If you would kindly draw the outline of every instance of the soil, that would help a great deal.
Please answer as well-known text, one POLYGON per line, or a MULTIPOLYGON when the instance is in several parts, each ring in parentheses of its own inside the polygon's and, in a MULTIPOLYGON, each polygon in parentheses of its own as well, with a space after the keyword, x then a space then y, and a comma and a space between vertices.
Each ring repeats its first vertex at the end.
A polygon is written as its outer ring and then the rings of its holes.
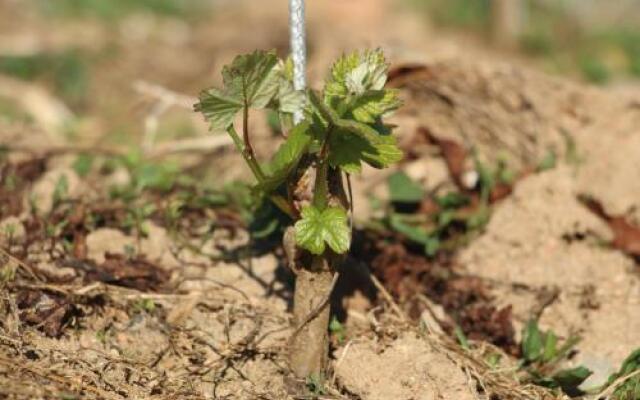
MULTIPOLYGON (((392 118, 408 158, 398 167, 421 184, 429 195, 443 193, 455 187, 468 190, 466 179, 477 172, 472 155, 488 166, 504 163, 517 179, 491 196, 491 218, 486 227, 462 247, 429 259, 396 236, 371 232, 365 224, 379 213, 367 201, 371 194, 385 200, 388 171, 366 170, 353 180, 358 235, 331 304, 339 328, 332 329, 328 375, 306 383, 312 394, 305 398, 368 400, 385 399, 565 399, 566 395, 518 381, 514 369, 521 352, 522 328, 532 318, 564 339, 576 334, 582 338, 565 366, 585 365, 595 371, 585 387, 598 387, 639 344, 640 244, 640 96, 630 91, 598 89, 530 70, 522 61, 467 41, 438 34, 415 17, 382 0, 359 0, 351 2, 309 2, 310 82, 319 85, 331 59, 343 51, 375 43, 390 53, 395 73, 389 84, 400 89, 406 105, 392 118), (466 350, 454 339, 458 327, 470 342, 466 350), (555 163, 543 172, 539 165, 552 153, 555 163), (491 366, 486 360, 499 353, 500 366, 491 366), (371 10, 355 19, 341 17, 371 10)), ((74 167, 78 145, 89 145, 101 154, 122 150, 117 130, 143 132, 152 99, 132 94, 133 83, 141 79, 193 96, 201 87, 217 82, 220 68, 236 53, 257 48, 275 48, 284 55, 287 48, 286 12, 278 1, 257 7, 247 2, 221 6, 206 20, 189 25, 183 20, 132 15, 114 27, 91 20, 65 24, 36 17, 10 2, 0 5, 0 20, 22 19, 0 28, 0 35, 25 35, 48 49, 77 48, 92 52, 118 47, 118 57, 92 66, 92 96, 81 106, 70 107, 78 115, 76 140, 34 118, 29 122, 0 121, 0 391, 0 399, 86 398, 223 399, 291 399, 287 358, 287 342, 292 330, 292 285, 294 278, 278 245, 252 242, 237 207, 187 209, 180 221, 169 223, 164 217, 170 198, 153 191, 125 201, 114 201, 107 189, 110 183, 128 184, 133 178, 127 169, 93 171, 84 177, 74 167), (158 207, 135 226, 130 221, 131 205, 143 198, 158 207), (62 176, 66 186, 63 200, 56 198, 62 176)), ((202 181, 213 180, 219 185, 250 176, 235 153, 225 147, 171 157, 202 181)), ((189 121, 196 137, 206 137, 206 125, 189 110, 175 106, 155 122, 189 121)), ((277 144, 263 115, 251 119, 257 147, 264 155, 277 144)), ((136 133, 125 140, 143 143, 146 135, 136 133)), ((158 142, 176 139, 159 135, 158 142)), ((37 82, 28 84, 50 92, 37 82)))

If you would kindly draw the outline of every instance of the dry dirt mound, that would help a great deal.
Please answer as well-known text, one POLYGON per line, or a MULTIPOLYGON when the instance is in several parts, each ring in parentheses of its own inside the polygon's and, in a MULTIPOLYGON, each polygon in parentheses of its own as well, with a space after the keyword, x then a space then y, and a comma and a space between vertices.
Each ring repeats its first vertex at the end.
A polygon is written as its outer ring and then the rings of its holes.
POLYGON ((612 234, 607 227, 577 200, 577 189, 571 171, 567 168, 560 169, 527 178, 520 183, 511 197, 498 206, 483 236, 474 242, 460 254, 459 261, 472 274, 490 280, 495 295, 501 303, 513 305, 516 319, 521 327, 528 319, 540 317, 541 324, 565 337, 576 333, 584 339, 577 346, 579 352, 574 362, 591 364, 599 359, 609 370, 620 364, 628 354, 640 345, 640 340, 636 334, 640 329, 640 315, 637 311, 640 292, 640 278, 635 264, 626 256, 601 244, 612 234))
POLYGON ((406 65, 397 69, 391 84, 405 89, 406 105, 397 119, 406 142, 412 143, 412 136, 417 134, 415 127, 422 126, 435 137, 455 140, 477 155, 479 160, 491 166, 503 161, 509 168, 518 172, 536 167, 546 158, 552 156, 577 167, 577 189, 580 193, 589 194, 599 200, 609 214, 626 216, 640 224, 640 150, 640 135, 637 129, 640 119, 640 95, 613 93, 577 85, 512 65, 460 58, 455 60, 424 65, 406 65))
POLYGON ((427 400, 446 399, 471 400, 477 396, 474 384, 453 362, 443 351, 436 348, 430 343, 410 333, 402 336, 385 348, 372 342, 356 341, 342 349, 337 355, 338 360, 335 364, 336 374, 340 383, 351 393, 367 400, 405 399, 427 400))
MULTIPOLYGON (((607 213, 640 224, 640 100, 584 87, 509 65, 457 56, 453 59, 398 69, 392 84, 401 88, 407 105, 396 118, 402 142, 415 158, 404 167, 411 176, 423 178, 430 189, 453 183, 436 147, 416 140, 419 125, 437 138, 454 140, 491 167, 502 161, 515 172, 530 171, 551 154, 563 167, 519 180, 512 196, 498 204, 483 236, 469 245, 457 259, 467 274, 487 282, 500 307, 511 305, 518 328, 532 316, 564 337, 576 333, 583 337, 573 362, 596 368, 599 381, 638 345, 640 282, 633 260, 603 244, 614 236, 609 227, 576 199, 586 193, 602 203, 607 213)), ((287 310, 291 295, 275 255, 220 261, 218 247, 229 238, 214 237, 204 245, 196 236, 201 252, 194 255, 151 222, 149 236, 141 239, 110 226, 87 232, 66 227, 65 244, 86 255, 76 264, 54 263, 69 255, 66 247, 46 237, 20 254, 22 261, 3 253, 0 293, 0 398, 62 398, 80 395, 89 398, 183 398, 286 399, 286 344, 292 325, 287 310), (131 258, 126 251, 136 244, 141 255, 131 258)), ((216 80, 212 74, 238 52, 275 47, 284 54, 287 46, 287 21, 282 2, 272 2, 274 6, 256 7, 251 1, 213 15, 211 22, 193 27, 172 21, 149 23, 133 17, 121 26, 115 39, 108 29, 91 35, 91 48, 111 38, 122 43, 123 57, 96 70, 96 112, 107 110, 116 102, 119 112, 105 113, 123 118, 138 99, 129 92, 135 79, 145 78, 191 94, 216 80), (140 25, 138 37, 131 38, 131 27, 140 25), (191 40, 176 40, 176 33, 183 32, 191 40)), ((364 330, 334 352, 334 378, 321 390, 338 399, 471 399, 499 392, 498 399, 545 399, 543 390, 519 385, 511 374, 488 369, 485 356, 464 352, 450 341, 443 342, 389 318, 389 313, 376 308, 362 316, 364 330)), ((383 7, 357 20, 345 17, 377 3, 373 0, 359 0, 346 4, 315 2, 310 3, 310 82, 322 81, 328 62, 342 51, 367 44, 383 45, 394 60, 431 57, 440 40, 427 41, 415 20, 391 17, 383 7)), ((8 191, 3 184, 0 227, 12 226, 11 240, 19 247, 39 229, 29 212, 31 193, 41 212, 56 208, 50 202, 61 175, 65 175, 71 209, 95 195, 63 159, 33 160, 20 153, 20 165, 9 172, 25 177, 24 182, 8 191)), ((33 142, 60 145, 42 131, 26 134, 24 127, 2 123, 2 142, 19 147, 33 142)), ((220 152, 215 159, 217 169, 229 179, 248 175, 238 156, 220 152)), ((263 117, 252 118, 260 150, 276 145, 263 117)), ((384 176, 369 169, 354 188, 360 192, 380 187, 384 176)), ((43 36, 59 28, 36 21, 43 36)), ((361 194, 358 213, 365 208, 365 196, 361 194)), ((205 128, 198 118, 197 131, 204 134, 205 128)), ((73 30, 67 36, 86 40, 73 30)), ((7 159, 17 162, 14 152, 7 159)))
POLYGON ((518 332, 529 319, 540 319, 540 323, 567 338, 576 334, 583 338, 571 363, 585 365, 595 371, 585 387, 602 384, 608 376, 640 343, 635 333, 640 329, 640 317, 637 311, 640 279, 635 261, 607 244, 611 244, 637 258, 640 194, 637 178, 640 174, 640 135, 637 128, 640 117, 638 95, 615 93, 581 86, 510 65, 484 61, 458 59, 422 65, 407 64, 398 67, 392 75, 391 84, 403 89, 407 105, 396 118, 403 141, 412 159, 407 168, 408 174, 422 181, 426 189, 432 192, 461 185, 450 168, 451 155, 424 139, 424 135, 457 144, 473 157, 466 157, 464 170, 479 172, 477 162, 494 169, 499 165, 514 172, 516 190, 502 203, 497 203, 486 232, 459 255, 458 262, 469 274, 487 281, 501 306, 512 306, 518 332), (585 196, 603 207, 585 206, 585 196), (434 162, 432 155, 441 153, 442 159, 434 162), (551 172, 537 173, 551 167, 551 172))

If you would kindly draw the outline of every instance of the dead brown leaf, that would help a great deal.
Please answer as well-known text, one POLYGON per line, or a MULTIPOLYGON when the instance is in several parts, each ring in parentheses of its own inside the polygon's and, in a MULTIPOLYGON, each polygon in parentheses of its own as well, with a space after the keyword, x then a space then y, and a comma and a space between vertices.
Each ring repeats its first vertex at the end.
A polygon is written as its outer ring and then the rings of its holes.
POLYGON ((20 318, 24 323, 36 327, 50 337, 59 337, 72 319, 72 317, 81 315, 81 311, 77 306, 70 302, 63 296, 39 290, 26 289, 18 292, 16 303, 20 312, 20 318))
POLYGON ((433 144, 439 147, 445 162, 452 178, 458 187, 462 190, 469 190, 463 186, 462 178, 465 170, 465 164, 468 154, 467 150, 460 144, 450 139, 441 139, 434 135, 431 131, 424 127, 419 127, 418 130, 420 135, 425 137, 433 144))
POLYGON ((416 81, 421 81, 433 79, 435 76, 433 68, 423 64, 415 63, 411 63, 407 64, 403 64, 395 66, 389 70, 387 84, 390 88, 396 88, 404 86, 408 83, 416 81))
POLYGON ((607 213, 601 203, 594 199, 589 197, 582 196, 580 199, 587 207, 591 211, 605 221, 609 226, 613 233, 614 238, 610 245, 636 258, 640 258, 640 227, 634 225, 627 221, 624 216, 612 216, 607 213))
POLYGON ((104 262, 89 271, 85 277, 85 282, 98 281, 115 285, 136 289, 142 291, 157 291, 163 289, 166 285, 170 278, 170 273, 157 265, 150 262, 142 257, 129 258, 125 255, 106 253, 104 262))

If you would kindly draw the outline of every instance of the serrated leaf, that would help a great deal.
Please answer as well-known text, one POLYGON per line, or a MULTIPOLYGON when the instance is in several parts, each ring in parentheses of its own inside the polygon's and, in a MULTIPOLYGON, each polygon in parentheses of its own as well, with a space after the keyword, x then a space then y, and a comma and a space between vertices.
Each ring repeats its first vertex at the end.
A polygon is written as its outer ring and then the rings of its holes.
POLYGON ((308 122, 302 122, 294 127, 289 133, 287 140, 278 148, 271 161, 267 166, 268 174, 264 181, 257 185, 257 188, 266 192, 270 192, 276 189, 289 175, 294 169, 307 150, 312 138, 310 131, 310 126, 308 122))
POLYGON ((322 125, 333 125, 336 133, 331 137, 329 162, 333 167, 339 166, 347 172, 360 172, 360 160, 364 161, 376 168, 383 168, 402 159, 403 154, 396 144, 396 139, 388 133, 389 128, 378 121, 373 126, 354 120, 339 117, 337 112, 329 105, 322 101, 313 91, 308 91, 310 102, 318 112, 314 114, 322 125))
POLYGON ((356 52, 340 57, 334 64, 331 70, 331 74, 325 85, 325 99, 328 104, 334 105, 334 98, 343 98, 350 95, 360 95, 369 90, 381 90, 385 85, 388 66, 381 49, 363 51, 362 53, 356 52))
POLYGON ((309 122, 302 122, 294 127, 289 133, 289 135, 286 140, 278 149, 274 155, 271 162, 270 167, 273 170, 278 170, 285 169, 298 162, 304 153, 311 140, 310 127, 309 122))
POLYGON ((285 81, 281 81, 278 92, 278 110, 282 113, 287 113, 292 114, 304 109, 306 102, 306 97, 304 91, 295 90, 291 82, 285 81))
POLYGON ((328 158, 329 164, 335 168, 341 168, 344 172, 352 174, 361 172, 361 167, 362 153, 367 150, 372 151, 376 150, 367 144, 367 142, 353 135, 347 134, 336 134, 331 137, 330 142, 330 150, 328 158))
POLYGON ((209 122, 212 130, 217 131, 224 131, 234 122, 235 115, 245 106, 241 99, 232 94, 230 94, 216 88, 210 88, 200 94, 200 102, 196 104, 195 110, 201 112, 209 122))
POLYGON ((203 91, 200 96, 194 110, 202 112, 210 123, 213 130, 225 130, 232 124, 236 114, 245 107, 258 109, 266 107, 276 94, 279 88, 279 83, 276 68, 278 60, 274 52, 256 51, 249 54, 237 56, 230 65, 225 66, 222 72, 224 89, 212 88, 203 91))
POLYGON ((352 103, 351 110, 352 115, 357 121, 365 123, 374 123, 380 118, 399 108, 402 103, 399 98, 397 90, 373 90, 367 92, 360 96, 352 103))
POLYGON ((279 84, 277 96, 278 110, 279 112, 292 114, 303 110, 306 104, 306 96, 304 91, 300 90, 295 90, 293 83, 293 63, 291 58, 289 58, 284 62, 279 62, 277 69, 279 77, 279 84))
POLYGON ((278 63, 278 59, 274 51, 255 51, 252 53, 239 56, 234 59, 231 65, 223 68, 222 74, 225 88, 231 90, 239 95, 244 100, 249 107, 260 108, 264 108, 271 100, 275 94, 278 87, 277 72, 275 68, 278 63))
POLYGON ((543 353, 543 340, 541 331, 539 330, 537 322, 531 319, 527 324, 524 330, 523 335, 522 349, 525 360, 531 362, 535 361, 540 358, 543 353))
POLYGON ((421 185, 418 184, 413 181, 403 172, 399 171, 391 175, 388 179, 388 188, 391 202, 408 203, 419 203, 424 198, 424 191, 421 185))
POLYGON ((326 98, 337 97, 344 97, 348 95, 348 89, 346 83, 347 77, 349 73, 356 69, 361 62, 361 57, 359 52, 355 52, 350 54, 341 56, 332 66, 330 75, 325 84, 325 94, 326 98))
POLYGON ((347 131, 360 137, 365 140, 373 146, 379 143, 383 143, 385 140, 385 136, 381 135, 377 130, 367 124, 363 123, 353 120, 341 119, 336 119, 338 120, 332 121, 335 126, 345 131, 347 131))
POLYGON ((404 156, 402 151, 397 146, 395 137, 391 136, 381 136, 380 142, 376 144, 373 152, 367 151, 363 152, 363 161, 375 168, 384 168, 389 166, 402 160, 404 156))
POLYGON ((361 171, 361 162, 363 161, 376 168, 384 168, 401 160, 403 156, 403 154, 396 144, 394 136, 378 136, 373 144, 365 139, 349 132, 338 131, 330 138, 330 145, 329 162, 332 167, 339 167, 344 171, 348 173, 356 173, 361 171))
POLYGON ((311 90, 307 91, 310 102, 310 105, 314 107, 310 110, 313 114, 322 118, 323 125, 333 124, 336 125, 340 122, 340 117, 336 111, 332 109, 330 105, 326 104, 315 91, 311 90), (314 114, 313 112, 313 108, 318 112, 314 114))
POLYGON ((344 209, 337 207, 330 207, 321 211, 313 206, 308 206, 302 209, 302 217, 295 225, 296 241, 299 246, 307 250, 313 254, 319 255, 324 253, 327 244, 335 253, 341 254, 346 252, 350 248, 351 234, 347 221, 347 215, 344 209))

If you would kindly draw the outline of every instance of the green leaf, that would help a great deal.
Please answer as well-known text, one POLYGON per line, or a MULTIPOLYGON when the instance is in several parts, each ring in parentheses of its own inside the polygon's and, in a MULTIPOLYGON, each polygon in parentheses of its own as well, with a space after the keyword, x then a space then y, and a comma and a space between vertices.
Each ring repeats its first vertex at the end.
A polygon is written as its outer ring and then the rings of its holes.
POLYGON ((278 60, 274 52, 256 51, 250 54, 237 56, 230 65, 225 66, 222 72, 224 89, 211 88, 204 91, 200 94, 199 102, 195 106, 195 110, 203 113, 210 123, 213 130, 226 130, 232 123, 237 113, 245 107, 258 109, 266 107, 277 93, 279 88, 279 81, 276 67, 278 60))
POLYGON ((457 325, 456 325, 454 329, 454 333, 459 343, 463 349, 469 351, 470 349, 469 341, 468 340, 461 327, 457 325))
MULTIPOLYGON (((640 398, 640 376, 636 376, 629 379, 618 387, 615 390, 611 398, 614 400, 634 400, 640 398)), ((616 380, 624 376, 627 376, 640 368, 640 348, 638 348, 629 355, 624 361, 619 371, 613 374, 608 378, 607 385, 608 386, 612 385, 616 380)))
POLYGON ((336 111, 329 105, 324 102, 314 90, 308 90, 307 92, 310 103, 326 123, 325 125, 330 123, 335 125, 339 123, 340 117, 336 111))
POLYGON ((258 189, 268 192, 275 190, 289 175, 295 168, 302 157, 305 153, 311 141, 310 127, 308 122, 302 122, 294 127, 289 133, 287 140, 280 146, 267 167, 268 174, 264 181, 257 185, 258 189))
POLYGON ((200 94, 200 101, 196 104, 195 111, 202 112, 205 117, 209 122, 213 131, 224 131, 233 123, 235 116, 244 106, 243 100, 232 93, 227 93, 216 88, 210 88, 200 94))
POLYGON ((466 226, 467 230, 471 231, 479 229, 485 226, 489 222, 491 215, 491 211, 489 207, 485 205, 481 205, 477 211, 470 215, 466 222, 466 226))
POLYGON ((426 246, 430 243, 431 237, 427 231, 421 228, 407 223, 400 215, 396 214, 391 214, 389 221, 390 227, 397 232, 405 235, 408 239, 426 246))
MULTIPOLYGON (((324 94, 324 102, 340 116, 350 116, 356 121, 371 124, 376 123, 382 117, 399 108, 401 104, 397 90, 384 90, 387 77, 388 66, 381 49, 356 52, 343 56, 333 65, 330 76, 325 83, 324 94)), ((324 118, 331 121, 327 116, 323 114, 324 118)))
POLYGON ((337 98, 342 98, 352 95, 360 95, 369 90, 380 90, 385 86, 388 66, 381 50, 377 49, 363 52, 356 52, 340 57, 333 65, 330 76, 325 83, 325 101, 329 104, 335 105, 334 100, 337 98))
POLYGON ((66 174, 62 174, 57 181, 54 187, 53 195, 52 196, 54 205, 65 199, 68 195, 69 187, 68 179, 66 174))
POLYGON ((524 330, 523 335, 522 349, 524 358, 529 362, 533 362, 540 358, 543 353, 543 340, 541 331, 539 329, 537 322, 531 319, 527 324, 524 330))
POLYGON ((580 366, 575 368, 562 370, 553 375, 552 379, 566 392, 572 392, 593 373, 584 366, 580 366))
POLYGON ((438 229, 442 229, 445 228, 454 221, 456 216, 454 211, 452 210, 443 210, 437 213, 437 223, 438 229))
POLYGON ((361 168, 362 153, 368 149, 371 151, 375 151, 375 149, 371 148, 366 142, 352 135, 332 135, 330 142, 330 150, 328 158, 329 164, 333 167, 342 169, 345 173, 353 174, 361 172, 362 166, 361 168))
POLYGON ((441 247, 441 243, 440 239, 436 236, 433 236, 429 237, 424 247, 425 254, 429 257, 431 257, 435 256, 440 249, 441 247))
POLYGON ((344 341, 346 334, 346 330, 343 324, 334 316, 333 316, 329 324, 329 330, 334 337, 338 340, 339 343, 342 343, 344 341))
POLYGON ((306 95, 304 91, 300 90, 295 90, 293 83, 293 62, 291 58, 288 58, 285 62, 280 62, 276 68, 278 75, 279 83, 277 95, 278 112, 291 114, 303 110, 306 104, 306 95))
POLYGON ((557 158, 555 153, 553 150, 549 150, 544 157, 539 163, 536 169, 539 172, 546 171, 552 169, 556 166, 557 158))
POLYGON ((478 180, 480 189, 481 199, 485 205, 489 200, 490 195, 496 183, 496 177, 494 171, 487 166, 479 160, 476 163, 476 169, 478 173, 478 180))
POLYGON ((304 91, 295 90, 291 82, 285 81, 281 81, 278 91, 278 110, 283 113, 287 113, 291 114, 303 110, 306 103, 306 97, 304 91))
POLYGON ((397 146, 395 137, 391 136, 381 136, 379 142, 374 147, 374 151, 364 151, 362 154, 363 161, 375 168, 384 168, 402 160, 404 156, 403 152, 397 146))
POLYGON ((403 172, 397 172, 388 177, 388 187, 391 201, 401 203, 420 203, 424 197, 424 191, 421 185, 418 184, 413 181, 403 172))
POLYGON ((310 142, 311 142, 310 127, 308 122, 302 122, 294 127, 289 133, 287 140, 281 145, 274 155, 270 165, 271 170, 280 170, 288 168, 299 161, 310 142))
POLYGON ((327 208, 322 211, 312 206, 308 206, 302 209, 302 219, 295 223, 296 239, 299 246, 307 250, 313 254, 319 255, 325 252, 325 243, 336 253, 341 254, 346 252, 350 248, 351 234, 347 221, 347 214, 342 208, 336 207, 331 207, 327 208))
POLYGON ((330 139, 330 143, 329 162, 332 167, 339 167, 347 173, 356 173, 361 171, 361 160, 375 168, 384 168, 401 160, 403 156, 402 151, 397 147, 395 138, 392 136, 378 136, 375 140, 374 144, 361 137, 349 132, 338 130, 330 139))
POLYGON ((435 200, 438 205, 443 208, 458 208, 469 204, 470 202, 469 197, 461 193, 455 192, 450 192, 440 197, 437 197, 435 200))
POLYGON ((267 52, 263 51, 254 51, 253 53, 236 57, 230 66, 226 66, 222 72, 225 89, 231 90, 244 100, 249 107, 258 108, 265 108, 275 94, 278 86, 277 71, 273 68, 278 64, 278 59, 274 51, 267 52))
POLYGON ((553 331, 549 331, 545 334, 544 343, 544 349, 542 357, 542 362, 548 362, 556 358, 558 352, 557 347, 557 343, 558 339, 556 335, 553 331))
POLYGON ((622 365, 619 374, 618 372, 618 377, 620 377, 631 373, 636 370, 640 368, 640 347, 631 353, 625 360, 622 365))
POLYGON ((365 140, 373 146, 384 142, 384 138, 390 136, 384 136, 380 134, 377 130, 372 127, 368 125, 354 120, 341 119, 337 119, 333 121, 334 125, 342 130, 356 135, 365 140))
POLYGON ((84 153, 78 155, 72 166, 74 170, 79 176, 84 177, 89 173, 93 164, 94 158, 92 155, 84 153))
POLYGON ((402 159, 403 153, 397 146, 395 137, 387 133, 387 127, 379 123, 373 126, 353 120, 340 118, 337 113, 331 106, 326 104, 312 91, 308 91, 310 102, 318 112, 315 116, 319 116, 328 124, 333 125, 335 130, 330 139, 329 163, 334 167, 339 167, 349 173, 359 172, 361 168, 360 161, 364 161, 375 168, 383 168, 402 159))
POLYGON ((365 93, 357 98, 352 104, 351 112, 353 116, 357 121, 365 123, 374 123, 380 118, 399 108, 402 103, 398 96, 398 90, 373 90, 365 93))

